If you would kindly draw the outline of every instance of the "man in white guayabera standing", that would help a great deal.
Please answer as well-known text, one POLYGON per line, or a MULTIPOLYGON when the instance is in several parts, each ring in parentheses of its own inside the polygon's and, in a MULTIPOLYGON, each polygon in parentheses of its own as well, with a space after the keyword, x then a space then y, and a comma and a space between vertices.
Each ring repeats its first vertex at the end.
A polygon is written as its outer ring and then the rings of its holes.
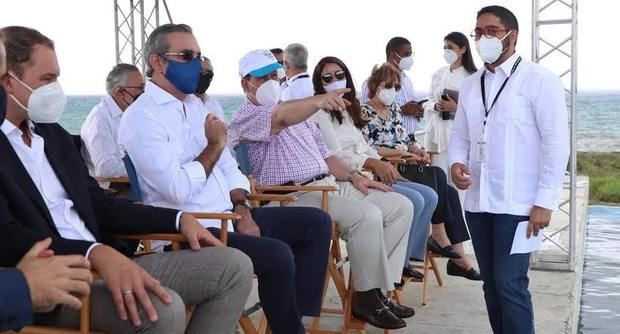
POLYGON ((558 77, 539 65, 525 60, 514 51, 518 36, 518 21, 508 9, 498 6, 487 6, 478 11, 476 27, 472 33, 479 54, 486 65, 465 80, 460 91, 459 102, 448 151, 453 181, 459 189, 468 189, 465 201, 466 216, 480 270, 489 319, 494 333, 508 333, 529 334, 535 332, 532 301, 528 288, 529 253, 509 255, 517 225, 528 220, 527 236, 536 235, 550 223, 552 210, 556 210, 569 153, 568 118, 562 84, 558 77))

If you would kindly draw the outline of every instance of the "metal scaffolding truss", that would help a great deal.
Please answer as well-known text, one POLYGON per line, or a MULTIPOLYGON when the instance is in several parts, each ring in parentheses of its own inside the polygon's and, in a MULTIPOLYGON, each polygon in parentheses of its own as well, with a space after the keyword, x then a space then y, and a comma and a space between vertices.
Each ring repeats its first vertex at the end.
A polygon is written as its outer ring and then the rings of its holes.
POLYGON ((568 182, 565 182, 565 195, 560 205, 560 213, 568 216, 568 224, 556 221, 552 222, 553 229, 546 235, 542 250, 533 257, 532 268, 573 271, 575 269, 576 243, 584 238, 577 235, 578 231, 584 231, 577 226, 576 198, 577 194, 576 169, 576 110, 577 74, 577 0, 532 0, 532 60, 549 68, 559 75, 563 82, 567 92, 570 116, 570 160, 567 175, 568 182))
POLYGON ((167 5, 166 0, 114 0, 114 8, 116 63, 128 63, 136 65, 144 74, 146 67, 142 53, 144 45, 149 35, 154 29, 160 25, 160 5, 163 4, 167 16, 168 22, 173 22, 167 5))

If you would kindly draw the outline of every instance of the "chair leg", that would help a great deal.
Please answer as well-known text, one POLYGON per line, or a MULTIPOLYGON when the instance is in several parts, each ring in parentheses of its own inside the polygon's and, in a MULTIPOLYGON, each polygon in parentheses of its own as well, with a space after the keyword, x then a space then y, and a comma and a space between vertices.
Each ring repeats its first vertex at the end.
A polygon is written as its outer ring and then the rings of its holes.
POLYGON ((431 255, 430 257, 429 255, 429 260, 430 260, 435 277, 439 286, 443 286, 443 279, 436 262, 436 257, 431 255))
POLYGON ((424 263, 424 273, 422 292, 422 299, 421 304, 423 305, 427 305, 428 284, 429 280, 428 273, 429 275, 430 263, 430 258, 428 252, 425 252, 424 263))

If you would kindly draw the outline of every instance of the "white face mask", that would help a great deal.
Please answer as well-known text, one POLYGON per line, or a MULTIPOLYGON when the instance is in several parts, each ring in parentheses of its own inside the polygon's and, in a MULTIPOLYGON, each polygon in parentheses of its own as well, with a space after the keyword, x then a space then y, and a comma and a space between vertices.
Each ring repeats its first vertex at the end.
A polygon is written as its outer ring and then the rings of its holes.
POLYGON ((27 107, 20 102, 12 95, 9 96, 22 108, 27 111, 28 118, 34 122, 39 123, 57 123, 65 108, 67 99, 59 82, 55 81, 45 85, 41 86, 34 90, 18 78, 12 73, 8 73, 21 84, 32 92, 28 100, 27 107))
POLYGON ((458 56, 455 51, 454 51, 450 49, 445 49, 444 52, 443 56, 446 63, 450 65, 457 61, 458 57, 458 56))
POLYGON ((487 64, 491 64, 497 61, 501 55, 505 50, 502 41, 511 33, 511 29, 505 36, 500 39, 496 37, 489 38, 483 35, 476 43, 476 47, 479 54, 482 60, 487 64))
MULTIPOLYGON (((327 93, 331 92, 335 90, 342 89, 346 88, 347 82, 346 78, 342 80, 338 80, 326 85, 323 85, 323 87, 327 93)), ((344 93, 340 95, 341 97, 344 96, 344 93)))
POLYGON ((270 107, 274 105, 278 102, 281 92, 281 88, 279 82, 274 80, 268 80, 260 85, 257 90, 255 96, 258 103, 262 106, 270 107))
POLYGON ((410 70, 412 68, 413 62, 413 55, 406 57, 402 57, 402 58, 397 54, 396 54, 400 59, 400 61, 398 65, 401 70, 406 71, 410 70))
POLYGON ((394 87, 389 89, 384 88, 378 93, 378 97, 381 102, 385 105, 387 106, 391 105, 394 101, 396 96, 396 91, 394 87))

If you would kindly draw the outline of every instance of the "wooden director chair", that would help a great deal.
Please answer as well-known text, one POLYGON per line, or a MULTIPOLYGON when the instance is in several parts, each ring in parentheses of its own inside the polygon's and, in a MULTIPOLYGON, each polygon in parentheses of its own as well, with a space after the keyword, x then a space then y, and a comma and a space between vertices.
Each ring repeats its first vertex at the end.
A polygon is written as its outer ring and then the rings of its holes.
MULTIPOLYGON (((344 319, 343 327, 341 331, 326 330, 320 328, 320 316, 313 318, 310 328, 305 329, 307 333, 318 334, 336 334, 349 333, 354 330, 357 333, 365 333, 366 323, 352 317, 351 310, 353 293, 355 292, 354 281, 350 269, 348 280, 346 280, 343 266, 348 261, 348 257, 343 257, 341 251, 339 234, 336 223, 332 223, 332 237, 324 286, 322 299, 325 303, 325 298, 329 285, 330 279, 334 284, 342 304, 342 308, 322 308, 320 313, 337 314, 342 314, 344 319)), ((238 163, 241 171, 249 178, 251 186, 251 192, 257 194, 261 195, 265 193, 280 192, 284 193, 318 191, 322 192, 321 209, 329 213, 328 197, 329 193, 337 189, 333 186, 275 186, 257 185, 252 173, 252 169, 246 142, 242 140, 235 149, 236 157, 238 163)), ((285 203, 281 203, 281 207, 285 203)))
MULTIPOLYGON (((425 253, 423 265, 414 265, 414 268, 423 270, 424 277, 420 280, 412 277, 403 277, 404 284, 401 289, 403 291, 409 282, 422 282, 422 288, 421 305, 428 305, 429 285, 429 278, 428 274, 432 271, 439 286, 443 286, 443 278, 439 269, 436 259, 442 257, 441 255, 428 250, 425 253)), ((397 157, 383 158, 387 161, 394 165, 398 169, 399 165, 404 164, 410 164, 416 161, 414 159, 400 156, 402 157, 397 157)), ((400 303, 402 299, 401 293, 397 290, 395 299, 400 303)), ((438 153, 437 152, 427 151, 432 160, 433 155, 438 153)))

